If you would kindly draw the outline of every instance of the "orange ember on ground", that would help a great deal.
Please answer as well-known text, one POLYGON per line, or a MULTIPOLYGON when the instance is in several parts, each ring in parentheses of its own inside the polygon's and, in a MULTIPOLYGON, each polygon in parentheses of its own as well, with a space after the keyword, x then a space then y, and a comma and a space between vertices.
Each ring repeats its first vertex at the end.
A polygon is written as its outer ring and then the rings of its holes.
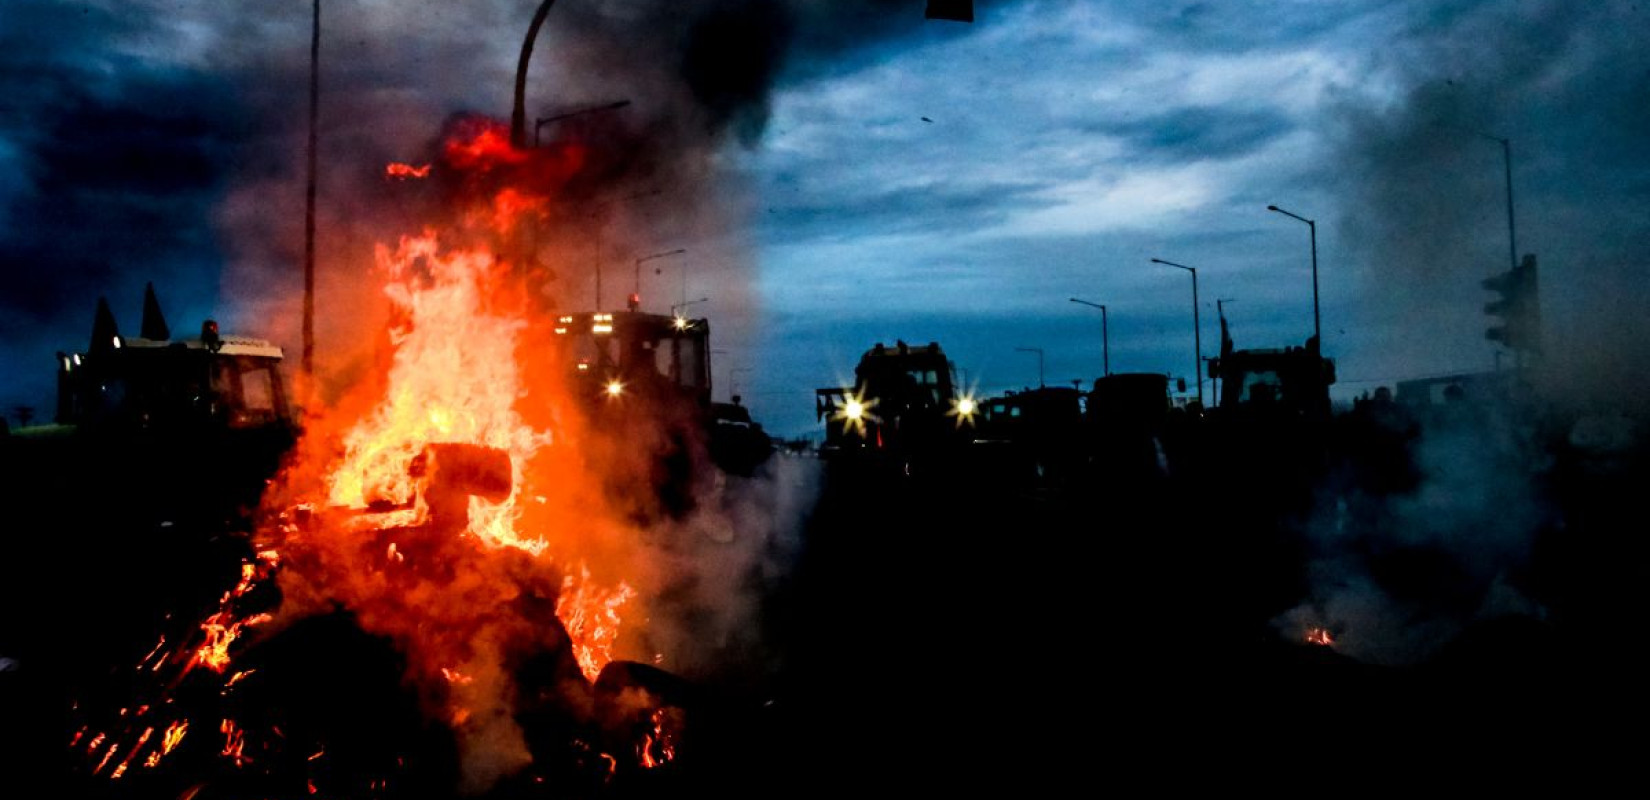
POLYGON ((1334 639, 1331 633, 1327 629, 1319 627, 1315 627, 1308 630, 1305 636, 1305 641, 1310 644, 1325 646, 1332 646, 1334 643, 1334 639))
POLYGON ((188 729, 188 723, 185 719, 172 724, 166 731, 163 738, 162 754, 170 754, 183 739, 188 729))
POLYGON ((661 708, 653 711, 650 720, 653 729, 644 734, 642 742, 638 746, 638 761, 644 769, 652 769, 670 762, 675 756, 675 741, 674 731, 666 725, 670 720, 666 709, 661 708))
POLYGON ((244 731, 231 720, 225 718, 220 725, 220 731, 224 736, 224 744, 220 754, 224 758, 231 760, 236 767, 242 766, 250 760, 243 755, 244 743, 244 731))

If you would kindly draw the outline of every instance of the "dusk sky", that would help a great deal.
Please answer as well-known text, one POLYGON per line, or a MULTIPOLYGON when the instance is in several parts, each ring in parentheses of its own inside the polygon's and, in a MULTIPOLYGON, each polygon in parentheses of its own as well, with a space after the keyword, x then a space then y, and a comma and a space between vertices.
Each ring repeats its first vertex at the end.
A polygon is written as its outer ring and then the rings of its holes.
MULTIPOLYGON (((1072 296, 1109 305, 1112 370, 1190 374, 1193 356, 1190 276, 1151 257, 1199 267, 1204 355, 1218 352, 1217 298, 1225 299, 1238 347, 1301 345, 1313 328, 1308 227, 1265 209, 1271 203, 1317 221, 1325 353, 1338 361, 1341 397, 1407 378, 1492 367, 1480 280, 1509 265, 1502 148, 1484 134, 1511 139, 1518 251, 1540 258, 1550 382, 1580 389, 1579 400, 1644 395, 1650 239, 1650 12, 1630 2, 977 2, 975 23, 924 21, 922 0, 559 0, 535 52, 528 101, 533 116, 624 97, 634 104, 612 115, 627 137, 656 136, 659 166, 624 185, 663 190, 615 219, 603 264, 622 277, 641 254, 687 248, 648 271, 644 292, 655 311, 679 299, 681 273, 712 325, 719 398, 737 386, 758 420, 783 436, 814 431, 812 389, 849 382, 858 355, 877 341, 937 342, 986 394, 1037 383, 1037 358, 1016 347, 1044 348, 1048 384, 1090 381, 1101 372, 1100 312, 1067 301, 1072 296)), ((211 314, 298 351, 291 314, 301 275, 302 161, 310 3, 8 0, 0 28, 0 404, 50 410, 54 351, 85 348, 97 295, 108 295, 126 332, 135 332, 144 281, 154 280, 176 332, 211 314)), ((323 2, 322 239, 394 231, 393 205, 368 186, 387 160, 414 160, 458 111, 508 118, 516 55, 537 0, 441 4, 323 2)), ((342 244, 323 263, 323 291, 349 267, 342 244)), ((321 315, 348 315, 322 294, 321 315)))

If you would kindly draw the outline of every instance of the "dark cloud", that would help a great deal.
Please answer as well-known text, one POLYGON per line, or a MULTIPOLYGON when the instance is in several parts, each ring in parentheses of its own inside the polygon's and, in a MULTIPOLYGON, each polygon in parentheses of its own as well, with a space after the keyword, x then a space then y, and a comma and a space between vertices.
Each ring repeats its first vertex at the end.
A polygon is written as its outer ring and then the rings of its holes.
POLYGON ((928 186, 895 188, 863 187, 850 207, 828 203, 813 193, 802 194, 787 203, 781 177, 770 187, 769 196, 776 202, 765 209, 770 216, 763 226, 780 243, 791 245, 817 239, 838 239, 851 232, 854 237, 904 233, 962 233, 997 224, 1019 209, 1047 204, 1035 198, 1036 193, 1049 187, 1045 183, 1021 182, 969 186, 943 183, 928 186))
POLYGON ((1131 3, 1116 3, 1129 17, 1139 20, 1139 24, 1177 46, 1204 52, 1240 52, 1283 45, 1292 47, 1331 32, 1362 10, 1349 10, 1340 4, 1320 3, 1269 4, 1263 20, 1257 20, 1257 11, 1252 5, 1226 2, 1182 2, 1143 6, 1131 3))
POLYGON ((141 11, 117 16, 97 7, 26 2, 9 8, 0 37, 0 145, 16 172, 0 191, 0 270, 7 284, 0 296, 0 333, 10 374, 4 402, 41 405, 52 379, 50 356, 55 349, 83 346, 97 295, 132 305, 116 311, 135 325, 136 300, 145 281, 154 281, 172 309, 201 309, 215 293, 219 251, 210 211, 222 193, 225 168, 235 158, 239 111, 232 87, 220 77, 195 70, 153 66, 120 54, 116 42, 149 22, 141 11))
POLYGON ((1202 158, 1233 158, 1256 150, 1296 127, 1296 123, 1274 110, 1228 107, 1195 107, 1102 127, 1102 131, 1123 137, 1153 159, 1180 162, 1202 158))

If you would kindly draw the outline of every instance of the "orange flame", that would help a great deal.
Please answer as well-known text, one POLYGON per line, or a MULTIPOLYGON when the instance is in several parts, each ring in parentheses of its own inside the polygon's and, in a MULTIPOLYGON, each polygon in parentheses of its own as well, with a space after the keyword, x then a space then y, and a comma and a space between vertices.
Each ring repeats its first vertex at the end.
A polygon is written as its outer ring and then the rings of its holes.
POLYGON ((473 171, 484 171, 521 163, 527 160, 528 154, 511 146, 508 129, 501 123, 491 120, 471 119, 444 143, 443 154, 448 163, 459 169, 473 171))
POLYGON ((651 769, 664 765, 675 758, 675 733, 672 727, 666 726, 670 719, 666 708, 654 709, 650 717, 651 729, 645 733, 637 749, 639 763, 645 769, 651 769))
POLYGON ((234 721, 226 718, 221 722, 219 730, 224 736, 224 744, 220 754, 224 758, 229 759, 237 768, 251 761, 243 755, 244 745, 244 730, 238 727, 234 721))
MULTIPOLYGON (((546 217, 551 190, 578 170, 584 156, 577 147, 520 152, 510 146, 505 126, 488 120, 462 122, 442 148, 442 165, 464 179, 467 207, 455 210, 449 228, 428 230, 376 248, 375 263, 393 315, 376 366, 333 407, 306 420, 304 436, 266 501, 255 555, 193 636, 167 651, 164 637, 139 665, 168 666, 171 687, 198 666, 225 675, 224 694, 253 671, 229 669, 247 631, 274 618, 247 610, 246 597, 279 573, 284 616, 344 606, 365 630, 391 638, 407 656, 408 679, 461 738, 529 756, 508 710, 514 687, 506 665, 516 652, 534 647, 567 648, 589 681, 612 659, 629 606, 640 594, 626 578, 646 577, 627 545, 637 540, 631 518, 608 506, 603 469, 629 469, 638 457, 591 452, 592 433, 548 341, 550 316, 533 313, 542 289, 511 268, 538 262, 513 257, 523 224, 546 217), (462 459, 472 457, 480 476, 465 477, 462 459)), ((247 765, 245 730, 223 717, 221 756, 239 767, 247 765)), ((642 758, 654 766, 674 758, 672 735, 658 718, 642 758)), ((154 766, 184 738, 188 723, 180 720, 168 727, 144 764, 154 766)), ((385 175, 400 180, 427 177, 431 165, 388 164, 385 175)), ((101 772, 137 729, 129 727, 103 755, 94 773, 101 772)), ((117 773, 145 747, 153 728, 137 739, 117 773)), ((489 768, 506 768, 515 754, 494 752, 489 768)), ((91 760, 106 740, 100 733, 86 749, 91 760)))
POLYGON ((148 726, 140 736, 125 758, 110 775, 110 779, 120 779, 127 770, 132 760, 143 747, 154 732, 154 728, 148 726))
POLYGON ((181 720, 168 727, 164 734, 162 744, 162 754, 170 754, 182 740, 187 732, 188 726, 187 720, 181 720))
POLYGON ((1334 638, 1330 632, 1325 628, 1319 627, 1313 627, 1308 630, 1304 637, 1306 642, 1310 644, 1322 646, 1333 646, 1335 642, 1334 638))

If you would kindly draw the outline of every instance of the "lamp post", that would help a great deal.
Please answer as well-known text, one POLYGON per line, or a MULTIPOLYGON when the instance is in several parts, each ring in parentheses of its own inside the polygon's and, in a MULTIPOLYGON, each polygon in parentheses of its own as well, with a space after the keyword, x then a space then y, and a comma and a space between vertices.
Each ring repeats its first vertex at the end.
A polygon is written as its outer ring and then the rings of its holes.
POLYGON ((1319 308, 1318 264, 1315 235, 1315 221, 1305 218, 1273 205, 1268 205, 1268 210, 1282 214, 1308 225, 1310 230, 1312 263, 1313 301, 1314 323, 1314 339, 1317 351, 1322 352, 1321 327, 1321 320, 1319 308))
MULTIPOLYGON (((1220 351, 1220 357, 1224 358, 1228 354, 1228 346, 1230 342, 1229 330, 1224 313, 1224 303, 1236 301, 1232 298, 1217 298, 1216 302, 1221 334, 1220 351)), ((1221 385, 1217 377, 1211 373, 1210 377, 1211 389, 1215 396, 1217 405, 1222 403, 1221 385)))
POLYGON ((538 34, 555 0, 543 0, 532 19, 520 52, 515 80, 511 130, 511 145, 518 149, 525 149, 527 145, 526 138, 525 88, 528 69, 533 47, 538 34))
MULTIPOLYGON (((316 250, 315 240, 316 226, 319 78, 320 0, 313 0, 312 9, 311 51, 306 184, 305 245, 305 257, 303 275, 304 292, 302 310, 301 333, 302 341, 301 370, 306 381, 313 377, 315 270, 316 250)), ((303 391, 308 392, 313 388, 306 385, 303 391)))
POLYGON ((608 208, 618 203, 661 194, 662 189, 652 189, 637 192, 597 203, 591 207, 590 216, 598 218, 594 227, 596 232, 595 273, 595 303, 594 310, 601 311, 603 261, 602 256, 606 217, 600 215, 608 208))
POLYGON ((546 117, 536 118, 535 122, 533 144, 537 148, 540 144, 540 135, 542 127, 550 123, 559 121, 573 117, 596 112, 620 109, 629 105, 631 101, 624 99, 599 105, 577 109, 546 117))
POLYGON ((1039 388, 1044 388, 1044 350, 1041 348, 1027 347, 1016 347, 1015 350, 1019 352, 1031 352, 1037 354, 1039 367, 1039 388))
POLYGON ((1200 408, 1204 403, 1201 363, 1200 315, 1199 310, 1197 272, 1196 268, 1155 258, 1151 258, 1152 262, 1182 269, 1190 272, 1192 277, 1194 320, 1194 369, 1192 376, 1197 388, 1198 400, 1200 408))
POLYGON ((1099 304, 1072 297, 1071 302, 1099 309, 1102 313, 1103 355, 1103 376, 1109 376, 1109 339, 1107 305, 1099 304))
POLYGON ((1474 131, 1479 136, 1498 142, 1502 145, 1504 158, 1508 229, 1509 233, 1509 251, 1512 270, 1519 267, 1517 255, 1513 194, 1510 140, 1482 132, 1474 131))
POLYGON ((707 302, 709 300, 708 296, 696 299, 682 302, 683 303, 673 304, 670 308, 671 316, 676 317, 680 317, 688 306, 699 303, 707 302))
POLYGON ((631 302, 639 308, 640 298, 640 267, 643 262, 681 254, 687 252, 685 248, 679 248, 672 250, 655 253, 635 259, 634 287, 631 302))

